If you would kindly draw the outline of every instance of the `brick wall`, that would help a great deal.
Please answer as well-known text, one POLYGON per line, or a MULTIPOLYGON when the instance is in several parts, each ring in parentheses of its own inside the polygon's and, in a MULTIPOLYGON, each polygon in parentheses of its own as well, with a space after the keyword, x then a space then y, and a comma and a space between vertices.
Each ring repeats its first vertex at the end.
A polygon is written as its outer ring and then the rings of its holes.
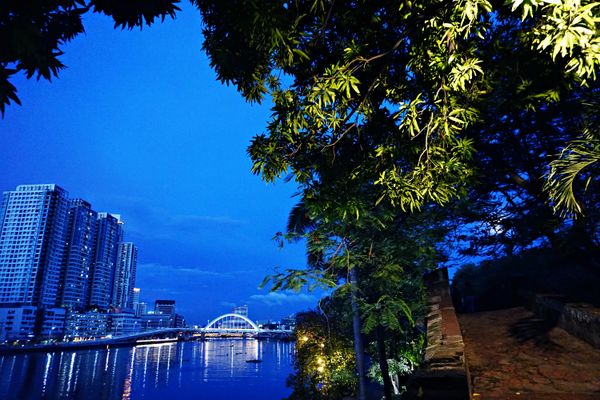
POLYGON ((426 278, 428 293, 428 305, 429 311, 426 322, 427 330, 427 345, 425 353, 424 364, 410 379, 405 399, 452 400, 463 400, 469 398, 468 375, 465 362, 463 338, 451 297, 450 293, 447 269, 443 268, 435 271, 426 278))

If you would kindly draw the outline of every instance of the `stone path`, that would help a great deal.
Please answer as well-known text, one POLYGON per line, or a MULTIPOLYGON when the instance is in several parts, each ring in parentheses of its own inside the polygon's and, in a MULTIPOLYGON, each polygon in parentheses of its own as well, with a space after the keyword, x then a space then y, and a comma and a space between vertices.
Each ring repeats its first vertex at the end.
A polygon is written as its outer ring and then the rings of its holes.
POLYGON ((552 327, 522 307, 505 310, 458 315, 464 338, 466 357, 471 376, 473 399, 520 399, 545 400, 600 399, 600 350, 594 348, 557 327, 552 327))

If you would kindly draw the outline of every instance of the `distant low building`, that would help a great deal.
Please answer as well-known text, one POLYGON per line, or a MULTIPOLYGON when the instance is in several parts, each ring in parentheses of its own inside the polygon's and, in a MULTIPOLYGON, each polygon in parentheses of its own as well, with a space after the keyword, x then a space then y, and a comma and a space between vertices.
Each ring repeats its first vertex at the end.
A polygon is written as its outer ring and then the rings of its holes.
POLYGON ((180 314, 175 314, 172 319, 172 324, 174 328, 184 328, 187 326, 186 323, 185 318, 180 314))
POLYGON ((62 339, 64 335, 65 331, 65 326, 67 313, 66 309, 62 308, 51 308, 43 310, 43 320, 40 335, 41 338, 52 339, 62 339))
POLYGON ((275 322, 270 322, 269 320, 268 322, 264 322, 259 324, 259 326, 261 329, 268 330, 275 330, 279 329, 279 324, 275 322))
POLYGON ((175 313, 175 304, 176 304, 175 300, 156 300, 155 303, 154 312, 155 314, 159 314, 174 315, 175 313))
POLYGON ((166 314, 159 314, 153 313, 151 314, 146 314, 141 316, 142 330, 145 331, 155 330, 167 328, 171 328, 171 316, 166 314))
POLYGON ((142 330, 142 318, 136 317, 134 313, 128 312, 121 312, 119 313, 113 313, 109 314, 108 325, 108 333, 114 336, 114 337, 119 336, 128 335, 141 332, 142 330))
POLYGON ((148 310, 148 308, 147 303, 143 302, 139 302, 135 308, 134 306, 134 311, 136 315, 137 316, 141 316, 147 314, 148 310))
POLYGON ((33 338, 36 321, 37 307, 33 306, 29 306, 11 307, 0 307, 0 341, 13 340, 28 340, 33 338))
POLYGON ((280 322, 280 329, 287 330, 294 330, 296 325, 296 320, 295 316, 291 316, 284 318, 282 318, 280 322))
POLYGON ((185 318, 181 315, 176 313, 172 315, 159 313, 148 313, 150 314, 145 314, 140 317, 141 322, 143 331, 148 331, 161 329, 174 328, 182 328, 186 327, 185 318))
POLYGON ((260 328, 267 330, 293 330, 295 327, 295 319, 294 315, 289 317, 283 318, 279 321, 264 320, 256 322, 260 328))
POLYGON ((248 306, 246 305, 241 305, 243 306, 238 306, 233 308, 232 312, 235 314, 242 315, 240 316, 248 317, 248 306))
POLYGON ((108 334, 108 314, 94 311, 93 312, 79 313, 70 313, 67 317, 65 329, 65 335, 69 338, 97 338, 105 336, 108 334))

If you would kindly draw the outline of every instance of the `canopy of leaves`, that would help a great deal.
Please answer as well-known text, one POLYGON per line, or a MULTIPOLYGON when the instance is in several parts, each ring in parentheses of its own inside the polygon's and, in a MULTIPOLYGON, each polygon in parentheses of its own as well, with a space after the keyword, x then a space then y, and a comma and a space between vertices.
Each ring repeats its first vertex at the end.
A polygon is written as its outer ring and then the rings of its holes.
MULTIPOLYGON (((323 186, 339 188, 356 181, 376 194, 376 202, 385 201, 404 210, 414 210, 431 201, 444 204, 466 192, 466 185, 479 171, 473 158, 495 134, 499 135, 516 127, 529 135, 527 120, 520 119, 530 110, 537 134, 545 135, 542 121, 567 136, 578 133, 577 116, 557 122, 552 113, 558 103, 569 101, 576 108, 582 93, 593 93, 600 55, 599 4, 591 1, 508 1, 466 0, 455 2, 432 0, 415 2, 369 1, 282 1, 238 0, 224 4, 218 1, 197 2, 205 21, 205 48, 221 81, 234 84, 247 99, 260 102, 267 94, 273 97, 273 115, 265 133, 257 135, 249 149, 256 171, 268 182, 290 172, 303 189, 322 199, 323 186), (493 125, 504 125, 500 131, 493 131, 493 125)), ((347 215, 355 215, 361 211, 349 196, 344 207, 347 215)))

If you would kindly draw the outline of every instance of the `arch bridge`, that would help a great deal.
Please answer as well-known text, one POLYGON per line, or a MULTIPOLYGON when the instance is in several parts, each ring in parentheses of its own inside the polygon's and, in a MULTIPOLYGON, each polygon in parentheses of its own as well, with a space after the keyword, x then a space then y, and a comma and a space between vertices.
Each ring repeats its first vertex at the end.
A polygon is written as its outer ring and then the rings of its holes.
POLYGON ((228 313, 220 316, 214 319, 207 324, 206 327, 200 329, 201 332, 210 333, 258 333, 262 331, 254 322, 245 316, 238 314, 228 313))
POLYGON ((123 342, 124 343, 133 340, 146 340, 185 337, 189 338, 200 335, 203 339, 206 333, 209 336, 239 336, 265 338, 270 337, 274 338, 283 337, 288 337, 293 332, 290 330, 275 330, 261 329, 256 323, 245 316, 232 313, 226 313, 212 320, 203 328, 162 328, 151 331, 140 332, 108 339, 107 342, 115 344, 123 342))

